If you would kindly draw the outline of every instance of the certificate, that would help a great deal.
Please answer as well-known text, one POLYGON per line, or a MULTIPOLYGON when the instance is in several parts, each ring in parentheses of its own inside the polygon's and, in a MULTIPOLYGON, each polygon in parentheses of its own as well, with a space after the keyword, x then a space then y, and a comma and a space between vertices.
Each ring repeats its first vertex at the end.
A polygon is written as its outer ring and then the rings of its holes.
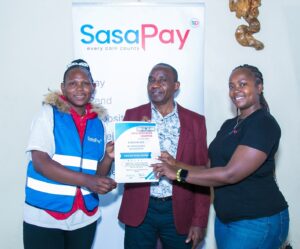
POLYGON ((160 149, 156 123, 147 122, 128 122, 116 122, 114 134, 115 136, 115 178, 116 182, 121 183, 153 182, 158 181, 155 177, 151 164, 158 162, 157 157, 160 156, 160 149))

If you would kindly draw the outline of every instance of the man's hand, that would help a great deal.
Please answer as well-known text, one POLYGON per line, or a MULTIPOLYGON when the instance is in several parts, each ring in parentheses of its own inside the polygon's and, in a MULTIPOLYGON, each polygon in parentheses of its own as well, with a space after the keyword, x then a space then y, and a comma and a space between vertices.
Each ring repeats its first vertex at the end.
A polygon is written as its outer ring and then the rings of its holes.
POLYGON ((188 238, 187 236, 186 243, 190 243, 188 242, 192 241, 192 249, 196 249, 197 247, 204 238, 205 237, 206 229, 200 227, 194 226, 192 226, 189 231, 188 238))

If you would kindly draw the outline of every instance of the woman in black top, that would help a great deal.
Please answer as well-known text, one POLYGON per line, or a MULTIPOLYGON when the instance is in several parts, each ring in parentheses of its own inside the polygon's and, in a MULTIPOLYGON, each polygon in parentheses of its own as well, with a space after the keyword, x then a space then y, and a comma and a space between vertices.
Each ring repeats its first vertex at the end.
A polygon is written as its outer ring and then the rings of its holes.
POLYGON ((175 160, 167 153, 163 153, 161 159, 163 163, 153 165, 158 176, 164 175, 173 180, 182 181, 198 185, 214 187, 214 205, 216 213, 215 228, 215 235, 218 249, 277 249, 285 242, 288 232, 289 222, 288 205, 279 189, 274 175, 275 167, 275 154, 278 148, 281 132, 279 125, 269 111, 268 105, 263 95, 263 78, 261 73, 255 66, 244 65, 236 68, 232 71, 229 81, 229 96, 239 112, 237 116, 224 122, 213 141, 209 146, 210 168, 191 167, 175 160))

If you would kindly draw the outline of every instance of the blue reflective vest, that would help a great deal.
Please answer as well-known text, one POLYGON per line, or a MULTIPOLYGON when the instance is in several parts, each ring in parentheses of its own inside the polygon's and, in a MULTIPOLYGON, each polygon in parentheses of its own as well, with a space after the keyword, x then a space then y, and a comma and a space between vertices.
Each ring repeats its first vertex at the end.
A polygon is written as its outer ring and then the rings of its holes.
MULTIPOLYGON (((87 121, 83 142, 81 143, 77 129, 71 115, 60 111, 55 107, 53 107, 54 125, 55 153, 52 159, 58 162, 67 168, 74 171, 93 175, 96 171, 98 161, 102 159, 105 150, 104 137, 104 128, 102 122, 96 117, 87 121)), ((26 187, 26 203, 33 206, 43 209, 48 210, 65 213, 69 212, 72 208, 74 201, 77 187, 60 183, 47 178, 43 176, 35 170, 32 161, 28 163, 26 187)), ((98 195, 84 188, 80 188, 84 199, 85 206, 88 211, 92 211, 99 203, 98 195)))

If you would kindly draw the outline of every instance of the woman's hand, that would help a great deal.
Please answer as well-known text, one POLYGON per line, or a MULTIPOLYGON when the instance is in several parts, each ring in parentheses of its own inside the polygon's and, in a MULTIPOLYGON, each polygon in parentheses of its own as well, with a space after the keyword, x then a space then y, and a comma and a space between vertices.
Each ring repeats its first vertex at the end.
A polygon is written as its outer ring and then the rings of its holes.
POLYGON ((36 171, 37 171, 44 176, 55 181, 69 185, 85 187, 89 189, 93 192, 100 194, 104 194, 116 188, 117 184, 113 179, 104 176, 106 175, 105 173, 103 176, 86 174, 81 172, 76 172, 72 170, 68 169, 59 163, 50 158, 50 157, 47 153, 33 150, 31 153, 34 166, 36 171))
POLYGON ((95 175, 85 175, 86 182, 85 187, 86 187, 91 191, 98 194, 105 194, 111 191, 117 187, 117 183, 112 179, 108 177, 99 176, 95 175))
POLYGON ((107 156, 111 159, 114 159, 114 143, 115 142, 111 141, 107 143, 106 146, 106 152, 107 156))
POLYGON ((162 151, 161 154, 161 155, 158 159, 172 166, 176 166, 176 159, 166 151, 162 151))
POLYGON ((178 168, 174 166, 169 165, 168 163, 162 162, 163 163, 158 163, 150 165, 153 167, 153 171, 154 171, 157 178, 159 178, 161 176, 165 176, 171 180, 176 180, 176 175, 178 168))
POLYGON ((106 144, 105 155, 102 159, 102 160, 98 162, 97 170, 96 175, 102 176, 106 176, 109 172, 111 170, 111 166, 115 156, 114 153, 114 143, 115 142, 111 141, 106 144))

